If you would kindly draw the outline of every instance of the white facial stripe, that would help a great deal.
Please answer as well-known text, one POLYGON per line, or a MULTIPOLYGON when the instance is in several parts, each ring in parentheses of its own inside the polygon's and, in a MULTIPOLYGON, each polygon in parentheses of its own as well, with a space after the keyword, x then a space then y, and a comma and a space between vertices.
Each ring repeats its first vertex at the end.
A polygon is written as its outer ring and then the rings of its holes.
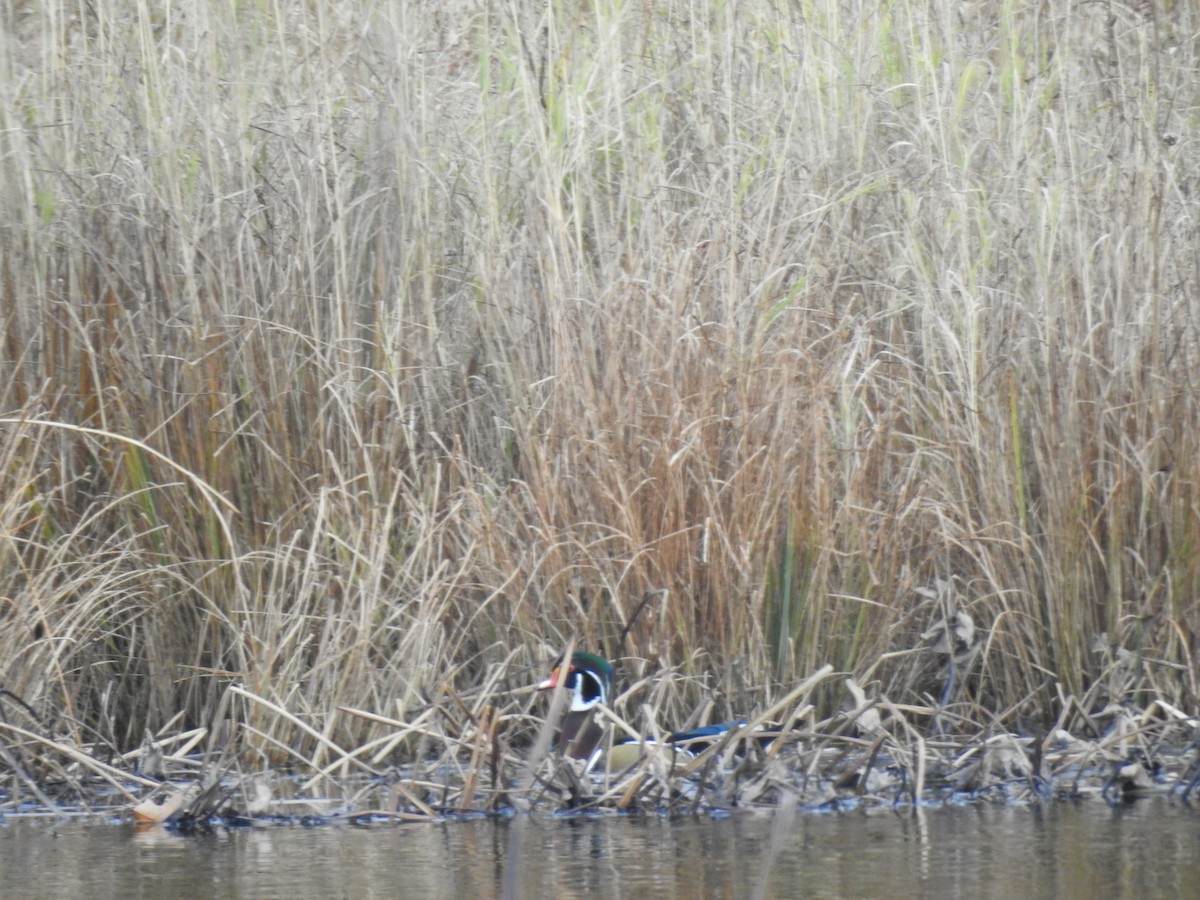
POLYGON ((603 682, 595 673, 583 669, 583 671, 572 671, 571 676, 573 683, 571 711, 575 712, 588 710, 601 703, 605 703, 606 699, 603 682), (583 683, 586 678, 587 684, 583 683))

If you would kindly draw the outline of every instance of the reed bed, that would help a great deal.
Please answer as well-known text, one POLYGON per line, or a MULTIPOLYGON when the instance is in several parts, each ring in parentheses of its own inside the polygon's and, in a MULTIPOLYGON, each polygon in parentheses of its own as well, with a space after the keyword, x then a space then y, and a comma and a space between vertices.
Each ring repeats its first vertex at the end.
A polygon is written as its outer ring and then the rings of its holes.
POLYGON ((98 7, 52 0, 0 10, 0 685, 0 740, 14 790, 82 765, 130 767, 164 739, 208 770, 384 777, 392 766, 458 767, 462 808, 494 806, 541 725, 528 688, 569 641, 613 658, 636 705, 617 711, 635 732, 762 714, 826 665, 833 671, 778 723, 854 757, 864 746, 832 740, 844 706, 882 708, 886 755, 924 760, 931 743, 1033 735, 1051 750, 1057 731, 1106 742, 1125 704, 1186 748, 1196 704, 1200 577, 1200 230, 1197 225, 1200 21, 1189 3, 771 2, 414 3, 347 0, 284 5, 123 0, 98 7))

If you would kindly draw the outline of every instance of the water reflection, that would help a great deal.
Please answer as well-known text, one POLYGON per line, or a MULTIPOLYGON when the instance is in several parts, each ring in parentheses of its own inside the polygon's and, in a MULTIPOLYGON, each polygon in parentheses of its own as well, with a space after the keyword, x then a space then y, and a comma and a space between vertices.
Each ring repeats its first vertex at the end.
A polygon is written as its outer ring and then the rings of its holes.
POLYGON ((782 836, 772 867, 767 865, 775 818, 763 814, 722 819, 560 818, 373 827, 255 828, 184 839, 161 829, 136 834, 131 826, 7 818, 0 826, 0 895, 7 898, 101 896, 203 898, 496 897, 510 874, 515 897, 602 895, 671 898, 750 897, 760 887, 765 897, 929 897, 1103 897, 1200 896, 1200 816, 1191 808, 1164 798, 1113 809, 1097 801, 1051 803, 1041 809, 978 805, 931 810, 914 817, 909 811, 796 816, 782 836))

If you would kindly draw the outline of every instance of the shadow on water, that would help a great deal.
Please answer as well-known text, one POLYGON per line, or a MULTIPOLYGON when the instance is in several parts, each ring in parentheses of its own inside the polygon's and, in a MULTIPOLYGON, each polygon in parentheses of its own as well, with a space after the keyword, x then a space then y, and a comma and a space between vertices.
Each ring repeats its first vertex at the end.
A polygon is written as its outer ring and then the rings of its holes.
MULTIPOLYGON (((1058 802, 1039 808, 978 804, 912 813, 879 812, 796 817, 781 838, 772 814, 670 820, 658 817, 541 817, 525 820, 513 886, 518 896, 653 896, 657 898, 746 897, 761 884, 763 897, 859 897, 1097 897, 1200 896, 1200 812, 1162 797, 1114 807, 1096 802, 1058 802)), ((187 839, 158 827, 138 832, 130 826, 9 818, 0 827, 0 868, 4 898, 97 896, 203 898, 275 897, 304 898, 399 896, 446 897, 497 897, 504 886, 515 822, 495 819, 408 826, 233 829, 187 839)))

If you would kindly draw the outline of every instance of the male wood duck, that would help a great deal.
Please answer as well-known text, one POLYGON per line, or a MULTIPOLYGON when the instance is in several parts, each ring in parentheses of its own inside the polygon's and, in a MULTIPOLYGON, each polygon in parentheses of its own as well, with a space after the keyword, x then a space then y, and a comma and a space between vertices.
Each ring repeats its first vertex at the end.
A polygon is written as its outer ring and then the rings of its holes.
POLYGON ((605 730, 594 719, 594 711, 600 704, 606 704, 612 681, 613 668, 609 662, 598 655, 582 651, 575 651, 568 665, 562 659, 555 665, 548 678, 537 685, 539 692, 556 688, 561 681, 570 698, 570 708, 563 721, 559 738, 559 748, 568 758, 593 760, 605 730))
MULTIPOLYGON (((548 678, 537 685, 539 692, 558 687, 560 680, 571 699, 571 705, 562 723, 558 747, 567 758, 589 760, 589 770, 598 757, 601 741, 606 731, 594 718, 596 708, 607 701, 613 678, 613 667, 607 660, 593 653, 576 650, 567 666, 562 659, 556 663, 548 678)), ((665 741, 687 758, 702 751, 731 729, 744 725, 743 721, 716 724, 668 734, 665 741)), ((615 743, 608 761, 609 770, 622 769, 636 761, 640 748, 638 742, 626 739, 615 743)))

